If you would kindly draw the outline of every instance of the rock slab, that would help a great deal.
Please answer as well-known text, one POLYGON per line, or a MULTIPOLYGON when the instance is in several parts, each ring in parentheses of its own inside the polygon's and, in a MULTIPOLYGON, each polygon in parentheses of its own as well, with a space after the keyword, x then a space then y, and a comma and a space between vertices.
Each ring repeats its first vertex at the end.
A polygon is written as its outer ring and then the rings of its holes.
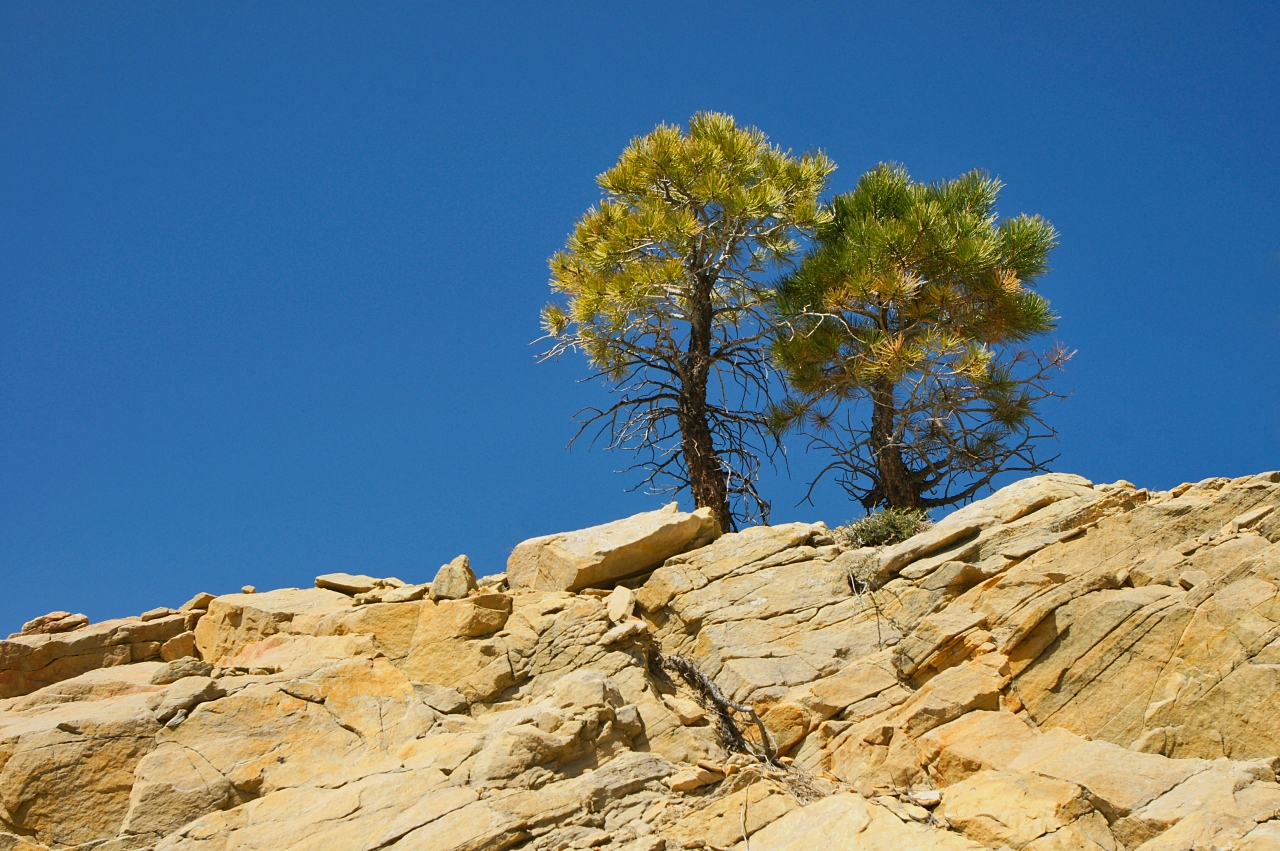
POLYGON ((675 502, 661 509, 577 531, 544 536, 524 541, 515 548, 508 560, 506 577, 511 589, 570 591, 610 584, 661 566, 666 559, 711 542, 720 536, 720 530, 709 509, 698 509, 690 513, 680 512, 675 502))

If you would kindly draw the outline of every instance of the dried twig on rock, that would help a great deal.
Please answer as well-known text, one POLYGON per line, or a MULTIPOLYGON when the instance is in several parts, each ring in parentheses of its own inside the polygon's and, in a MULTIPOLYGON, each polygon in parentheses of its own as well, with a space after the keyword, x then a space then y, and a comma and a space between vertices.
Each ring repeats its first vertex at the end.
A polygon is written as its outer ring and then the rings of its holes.
POLYGON ((711 680, 689 661, 677 655, 665 656, 656 652, 651 656, 651 667, 661 672, 675 671, 693 691, 696 701, 716 718, 718 730, 727 749, 755 756, 763 762, 780 767, 770 735, 758 714, 752 707, 729 700, 711 680), (745 739, 734 718, 733 711, 748 715, 760 734, 763 754, 757 752, 745 739))

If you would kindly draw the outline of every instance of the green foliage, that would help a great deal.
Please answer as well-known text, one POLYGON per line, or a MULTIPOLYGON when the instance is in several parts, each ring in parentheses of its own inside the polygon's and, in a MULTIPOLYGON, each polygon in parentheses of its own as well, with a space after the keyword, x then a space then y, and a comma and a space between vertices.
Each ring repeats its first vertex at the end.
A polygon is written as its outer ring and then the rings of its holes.
MULTIPOLYGON (((763 515, 768 507, 753 489, 760 450, 751 437, 767 437, 759 407, 768 399, 768 360, 763 348, 770 332, 765 309, 773 294, 768 279, 797 258, 799 237, 830 221, 830 213, 818 200, 834 165, 820 152, 797 157, 770 144, 760 130, 738 126, 731 116, 701 112, 691 119, 687 134, 681 127, 664 125, 631 142, 616 165, 597 179, 606 196, 577 222, 564 250, 550 258, 551 288, 564 299, 548 305, 541 316, 546 333, 555 341, 547 357, 578 349, 622 398, 608 409, 589 409, 584 427, 596 424, 608 435, 610 446, 648 453, 649 484, 664 476, 674 490, 691 487, 698 505, 711 505, 726 526, 729 498, 744 499, 763 515)), ((737 516, 749 515, 751 506, 738 505, 737 516)))
POLYGON ((780 432, 799 427, 832 452, 840 483, 868 509, 878 505, 924 508, 967 500, 1001 471, 1042 469, 1034 454, 1034 442, 1053 433, 1037 416, 1036 404, 1051 394, 1043 381, 1071 355, 1060 347, 1040 357, 1021 344, 1053 329, 1056 318, 1035 287, 1058 235, 1043 217, 1023 215, 1001 221, 994 207, 1003 184, 979 171, 931 184, 916 183, 900 165, 881 165, 864 175, 853 192, 834 198, 831 220, 820 226, 816 248, 780 288, 776 321, 788 331, 777 338, 773 353, 795 393, 771 410, 771 426, 780 432), (851 416, 861 402, 870 422, 851 416), (843 423, 835 414, 845 405, 843 423))
POLYGON ((905 540, 929 528, 931 524, 924 510, 888 508, 843 525, 834 530, 837 538, 844 545, 855 548, 888 546, 905 540))

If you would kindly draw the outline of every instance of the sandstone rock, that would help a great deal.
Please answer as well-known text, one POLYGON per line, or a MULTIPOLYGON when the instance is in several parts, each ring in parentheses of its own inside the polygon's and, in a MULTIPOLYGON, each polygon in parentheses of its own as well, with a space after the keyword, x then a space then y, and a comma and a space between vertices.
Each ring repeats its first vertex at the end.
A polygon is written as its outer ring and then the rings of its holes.
POLYGON ((206 592, 202 592, 197 594, 191 599, 180 607, 180 611, 185 612, 200 610, 207 610, 209 604, 216 596, 206 592))
POLYGON ((487 702, 516 682, 506 638, 492 634, 503 628, 510 616, 508 612, 479 605, 478 597, 465 600, 433 602, 423 601, 409 649, 400 666, 413 681, 447 686, 460 692, 470 701, 487 702))
POLYGON ((464 711, 469 705, 468 701, 460 692, 444 686, 427 683, 413 683, 415 692, 422 702, 441 713, 450 714, 464 711))
POLYGON ((727 575, 744 566, 762 561, 808 542, 815 536, 826 532, 825 527, 806 523, 791 523, 775 526, 759 526, 719 536, 707 546, 667 558, 666 565, 685 565, 700 572, 709 579, 717 579, 727 575))
POLYGON ((351 598, 339 592, 316 588, 312 589, 285 589, 254 595, 236 594, 219 597, 209 603, 208 612, 200 620, 195 629, 196 644, 200 657, 215 664, 224 656, 234 655, 249 644, 279 633, 312 635, 323 618, 336 612, 344 612, 354 608, 351 598))
POLYGON ((663 695, 663 702, 676 716, 682 724, 687 726, 697 723, 706 717, 706 712, 695 702, 689 699, 673 695, 663 695))
POLYGON ((209 812, 225 809, 240 802, 230 783, 205 759, 193 750, 174 743, 163 743, 144 757, 137 765, 128 809, 122 827, 124 834, 167 834, 209 812))
POLYGON ((1202 762, 1195 760, 1172 760, 1153 755, 1135 753, 1106 742, 1086 741, 1064 731, 1055 729, 1027 743, 1007 768, 1012 772, 1031 772, 1074 783, 1086 789, 1095 807, 1111 820, 1125 816, 1173 788, 1204 767, 1202 762))
POLYGON ((432 586, 428 583, 417 585, 407 585, 397 588, 386 589, 380 596, 379 602, 392 603, 410 602, 424 599, 432 586))
POLYGON ((0 643, 0 698, 27 694, 49 684, 69 679, 95 669, 145 661, 158 657, 162 643, 186 629, 185 616, 171 616, 144 622, 134 617, 101 622, 67 632, 23 634, 0 643))
POLYGON ((251 594, 255 594, 257 590, 255 586, 251 585, 242 586, 241 593, 246 595, 251 594))
POLYGON ((315 578, 315 587, 339 592, 351 596, 381 587, 380 580, 364 575, 356 575, 340 572, 321 575, 315 578))
POLYGON ((209 663, 191 658, 182 658, 166 664, 157 670, 150 679, 150 683, 154 685, 166 685, 187 677, 209 677, 214 667, 209 663))
POLYGON ((806 709, 794 703, 782 702, 775 705, 762 715, 762 720, 772 739, 777 754, 782 755, 790 753, 809 731, 811 719, 806 709))
POLYGON ((976 535, 981 529, 980 525, 973 523, 952 522, 935 526, 900 543, 887 548, 880 557, 879 573, 884 576, 892 576, 909 564, 927 555, 949 547, 960 541, 976 535))
MULTIPOLYGON (((0 641, 0 847, 87 851, 309 851, 316 848, 477 849, 664 848, 902 848, 1037 851, 1274 848, 1280 840, 1280 722, 1273 710, 1280 682, 1280 475, 1214 479, 1163 493, 1051 474, 1028 479, 951 514, 925 537, 890 553, 893 572, 876 577, 887 551, 839 552, 822 524, 787 524, 683 543, 633 592, 610 577, 571 593, 488 581, 459 599, 423 599, 424 587, 368 577, 370 590, 288 589, 251 595, 199 596, 181 610, 0 641), (771 735, 803 775, 725 751, 716 726, 656 674, 656 653, 689 659, 729 697, 756 705, 771 735)), ((634 537, 576 551, 571 564, 604 563, 636 542, 634 537)))
POLYGON ((991 847, 1006 845, 1012 848, 1023 848, 1044 835, 1053 833, 1094 812, 1081 788, 1073 784, 1033 774, 1011 774, 1000 772, 983 771, 945 790, 939 814, 953 827, 972 839, 991 847))
POLYGON ((575 590, 621 579, 658 567, 668 558, 719 537, 720 531, 707 508, 689 514, 681 513, 673 502, 665 508, 583 530, 534 538, 519 544, 508 559, 507 580, 511 587, 544 590, 575 590))
POLYGON ((196 651, 195 646, 195 634, 191 631, 185 631, 163 642, 160 647, 160 657, 167 662, 188 657, 194 657, 196 651))
POLYGON ((675 847, 696 847, 695 842, 705 842, 709 847, 736 848, 741 846, 744 832, 753 843, 760 830, 798 808, 795 799, 784 790, 769 783, 757 781, 712 802, 708 805, 685 816, 663 832, 675 847))
POLYGON ((478 584, 482 588, 487 588, 493 591, 502 591, 507 590, 507 580, 505 571, 501 573, 488 575, 476 579, 478 584))
POLYGON ((1237 842, 1254 830, 1255 824, 1251 819, 1233 814, 1206 812, 1199 812, 1184 819, 1164 833, 1138 846, 1138 851, 1196 851, 1203 848, 1214 849, 1234 849, 1238 847, 1237 842))
POLYGON ((1271 851, 1276 848, 1280 848, 1280 821, 1273 820, 1259 825, 1248 833, 1234 845, 1234 851, 1271 851))
POLYGON ((1017 758, 1023 746, 1037 736, 1037 732, 1024 721, 1007 712, 973 711, 952 722, 932 730, 921 739, 925 759, 941 782, 948 785, 955 784, 980 771, 1004 768, 1017 758))
POLYGON ((155 714, 158 721, 163 724, 168 721, 181 711, 188 711, 198 704, 224 696, 226 692, 219 683, 207 676, 189 676, 178 680, 164 692, 153 696, 148 701, 148 706, 155 714))
POLYGON ((69 631, 87 625, 89 621, 88 617, 82 614, 74 614, 62 611, 56 611, 36 618, 23 624, 19 635, 51 634, 69 631))
POLYGON ((917 823, 905 823, 886 809, 857 795, 841 792, 805 807, 796 809, 766 827, 750 839, 753 851, 812 851, 819 848, 835 851, 897 851, 908 848, 924 851, 978 851, 982 845, 948 831, 935 830, 917 823))
POLYGON ((965 636, 976 632, 987 625, 987 616, 961 603, 957 603, 942 612, 924 618, 915 628, 910 635, 895 648, 894 665, 905 675, 912 675, 928 665, 932 657, 937 656, 958 643, 962 643, 965 636))
POLYGON ((477 589, 476 577, 470 566, 468 556, 461 555, 439 569, 436 576, 430 584, 429 597, 434 601, 463 599, 472 591, 477 589))
POLYGON ((596 643, 601 646, 609 646, 633 639, 646 640, 649 636, 649 627, 641 620, 627 620, 605 633, 596 643))
POLYGON ((140 619, 145 622, 172 615, 177 614, 176 610, 166 607, 157 607, 140 614, 140 619))
POLYGON ((632 616, 635 606, 635 595, 633 591, 623 586, 618 586, 612 591, 607 599, 606 606, 607 615, 613 623, 618 624, 632 616))
POLYGON ((116 836, 127 811, 135 764, 155 746, 159 725, 145 705, 147 693, 135 693, 52 706, 37 706, 28 711, 0 713, 0 814, 6 821, 6 826, 47 845, 74 845, 116 836))
POLYGON ((833 675, 810 683, 792 698, 822 720, 833 717, 848 707, 873 697, 898 684, 897 677, 885 666, 874 664, 856 664, 844 669, 833 675))
POLYGON ((665 784, 674 792, 687 792, 722 780, 724 776, 722 772, 715 771, 699 766, 693 766, 682 769, 664 780, 665 784))
POLYGON ((312 630, 316 635, 369 635, 377 649, 393 661, 403 659, 408 652, 417 624, 421 603, 413 601, 400 603, 372 603, 349 609, 340 609, 323 616, 312 630))
POLYGON ((355 658, 369 659, 378 655, 370 635, 312 636, 277 634, 245 646, 233 656, 224 656, 214 670, 215 676, 255 675, 260 676, 284 672, 292 673, 309 671, 332 663, 355 658))
POLYGON ((763 565, 812 539, 817 534, 825 533, 825 527, 802 523, 794 523, 771 527, 757 527, 722 536, 710 545, 667 559, 664 566, 655 570, 636 595, 637 604, 647 612, 653 612, 668 604, 676 596, 706 586, 709 582, 753 565, 763 565))
POLYGON ((954 720, 974 710, 994 711, 998 708, 1000 691, 1009 679, 987 665, 979 663, 971 663, 950 668, 939 674, 903 705, 896 719, 908 736, 918 738, 936 727, 954 720))

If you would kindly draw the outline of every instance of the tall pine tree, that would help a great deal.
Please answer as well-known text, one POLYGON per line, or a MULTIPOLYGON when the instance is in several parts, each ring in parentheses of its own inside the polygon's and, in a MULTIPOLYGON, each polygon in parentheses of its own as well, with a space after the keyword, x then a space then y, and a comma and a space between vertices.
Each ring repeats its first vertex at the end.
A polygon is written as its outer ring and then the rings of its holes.
POLYGON ((741 127, 728 114, 698 113, 687 128, 663 125, 631 143, 614 167, 597 178, 605 198, 580 218, 565 248, 550 259, 552 289, 565 298, 544 308, 543 324, 553 343, 545 358, 579 349, 618 396, 612 405, 583 411, 583 429, 598 428, 611 447, 640 452, 645 484, 667 490, 690 489, 696 505, 710 507, 724 530, 736 528, 738 520, 767 516, 768 506, 755 487, 761 457, 777 446, 765 423, 770 390, 768 305, 774 295, 770 283, 797 256, 797 237, 825 222, 827 213, 817 200, 835 166, 820 152, 796 157, 776 147, 757 128, 741 127))

